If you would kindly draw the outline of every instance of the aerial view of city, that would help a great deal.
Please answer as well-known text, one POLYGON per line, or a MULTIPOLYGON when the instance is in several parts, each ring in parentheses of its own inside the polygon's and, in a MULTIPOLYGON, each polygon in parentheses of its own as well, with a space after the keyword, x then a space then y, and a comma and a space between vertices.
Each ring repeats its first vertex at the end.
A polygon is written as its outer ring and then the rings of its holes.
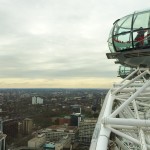
POLYGON ((0 89, 0 99, 1 107, 0 111, 1 119, 1 129, 5 133, 2 135, 5 140, 7 149, 44 149, 53 148, 58 149, 57 147, 69 149, 72 147, 74 149, 88 149, 89 147, 92 136, 98 115, 102 105, 105 96, 108 91, 107 89, 0 89))
POLYGON ((150 150, 150 103, 149 99, 150 95, 150 8, 146 8, 150 5, 150 1, 130 0, 123 1, 117 0, 109 1, 111 0, 0 0, 0 150, 150 150))

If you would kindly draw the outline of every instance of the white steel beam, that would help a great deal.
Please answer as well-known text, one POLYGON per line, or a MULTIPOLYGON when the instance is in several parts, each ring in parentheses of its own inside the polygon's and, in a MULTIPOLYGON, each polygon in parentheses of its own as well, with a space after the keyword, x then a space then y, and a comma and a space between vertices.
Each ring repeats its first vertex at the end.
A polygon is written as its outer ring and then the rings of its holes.
MULTIPOLYGON (((140 138, 141 148, 143 150, 147 150, 147 146, 146 145, 144 132, 143 132, 142 128, 139 128, 139 134, 140 138)), ((133 105, 137 119, 140 119, 137 107, 135 100, 133 100, 133 105)))
POLYGON ((99 115, 98 120, 95 127, 92 138, 90 146, 90 150, 96 150, 99 136, 101 129, 101 120, 103 116, 105 111, 107 110, 105 109, 108 102, 108 100, 111 94, 111 91, 109 91, 106 96, 105 99, 103 106, 99 115))
MULTIPOLYGON (((99 147, 101 147, 101 150, 106 150, 108 145, 110 134, 110 129, 106 128, 102 123, 101 128, 98 139, 97 144, 96 150, 99 150, 99 147)), ((105 109, 103 116, 106 117, 110 115, 112 110, 113 100, 114 102, 114 97, 110 94, 109 94, 107 103, 105 109)))
MULTIPOLYGON (((110 127, 108 128, 114 133, 120 136, 121 137, 122 137, 138 145, 140 145, 140 141, 128 135, 117 130, 110 127)), ((148 145, 146 145, 148 149, 150 149, 150 145, 146 144, 148 145)))
POLYGON ((146 83, 137 91, 127 100, 118 108, 109 116, 111 117, 115 117, 118 113, 119 115, 119 112, 123 110, 131 101, 132 103, 132 99, 133 101, 141 92, 145 90, 145 88, 146 88, 150 85, 150 81, 146 81, 148 82, 146 83))
POLYGON ((124 148, 123 142, 127 142, 128 148, 129 150, 133 146, 134 150, 138 148, 141 146, 140 150, 145 150, 150 149, 150 145, 146 143, 150 143, 150 139, 145 139, 146 136, 149 135, 150 129, 150 120, 144 119, 146 114, 150 114, 149 110, 148 109, 150 106, 150 80, 145 79, 147 78, 142 79, 146 74, 150 74, 149 69, 146 68, 142 69, 138 68, 134 73, 132 73, 119 84, 115 84, 113 88, 109 91, 105 99, 103 107, 98 119, 94 132, 91 143, 90 150, 107 150, 108 148, 110 135, 111 131, 122 138, 119 139, 116 138, 116 143, 120 146, 120 148, 127 150, 125 146, 124 148), (130 80, 132 76, 134 78, 130 81, 128 80, 130 77, 130 80), (118 117, 122 117, 123 118, 118 118, 118 117), (119 140, 119 142, 117 143, 118 139, 119 140), (131 146, 130 148, 130 144, 131 142, 131 146), (113 113, 112 111, 113 108, 113 113))
POLYGON ((143 76, 147 74, 147 70, 145 71, 133 79, 127 83, 122 85, 122 86, 112 93, 112 94, 116 94, 126 87, 130 84, 132 83, 143 76))
POLYGON ((102 119, 102 123, 106 125, 109 125, 107 124, 112 125, 123 125, 128 126, 143 127, 149 127, 150 125, 150 120, 135 119, 132 119, 128 118, 130 119, 118 118, 111 118, 105 117, 102 119))
POLYGON ((127 148, 116 136, 116 142, 118 146, 121 146, 119 147, 123 150, 129 150, 129 148, 127 148))
POLYGON ((138 67, 135 71, 134 71, 124 79, 121 83, 125 82, 127 80, 131 77, 140 70, 139 69, 138 67))

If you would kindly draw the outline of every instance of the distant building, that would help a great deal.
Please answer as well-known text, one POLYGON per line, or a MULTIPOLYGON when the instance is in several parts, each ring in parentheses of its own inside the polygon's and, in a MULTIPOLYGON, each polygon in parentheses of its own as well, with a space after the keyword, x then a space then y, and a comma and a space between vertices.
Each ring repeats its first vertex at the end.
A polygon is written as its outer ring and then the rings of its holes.
POLYGON ((73 126, 79 126, 79 124, 81 120, 81 113, 73 113, 72 115, 71 113, 70 125, 73 126))
POLYGON ((41 147, 43 144, 44 146, 44 144, 46 141, 46 137, 44 133, 42 134, 41 134, 34 138, 28 141, 28 147, 31 148, 37 149, 41 147))
POLYGON ((62 118, 57 118, 56 123, 57 121, 58 125, 70 125, 70 117, 64 117, 62 118))
POLYGON ((0 118, 0 132, 4 131, 3 130, 3 125, 2 118, 0 118))
POLYGON ((26 93, 22 94, 21 93, 20 98, 25 98, 30 97, 30 94, 26 93))
POLYGON ((8 112, 4 111, 1 109, 0 110, 0 117, 1 119, 5 119, 8 118, 8 112))
POLYGON ((36 104, 37 103, 35 95, 33 98, 32 96, 32 104, 36 104))
POLYGON ((62 150, 66 148, 69 150, 70 150, 71 144, 71 138, 67 136, 63 137, 58 141, 56 142, 48 142, 43 146, 44 150, 62 150))
POLYGON ((66 148, 70 149, 71 143, 71 138, 67 136, 64 137, 59 141, 55 143, 55 150, 61 150, 65 148, 66 148))
POLYGON ((74 126, 64 126, 54 125, 52 126, 51 126, 47 128, 43 131, 42 132, 46 134, 46 141, 50 141, 50 142, 54 141, 58 141, 58 140, 62 139, 63 136, 68 136, 70 137, 72 142, 74 142, 77 136, 78 132, 78 128, 74 126))
POLYGON ((57 99, 55 98, 51 98, 52 103, 54 100, 56 103, 57 99))
POLYGON ((74 97, 74 100, 81 100, 83 98, 79 97, 74 97))
POLYGON ((38 104, 43 104, 43 99, 39 97, 33 96, 32 99, 32 103, 33 105, 38 104))
POLYGON ((86 119, 80 122, 79 125, 79 139, 80 143, 86 145, 90 145, 91 139, 94 131, 95 125, 97 121, 97 119, 93 119, 89 118, 91 119, 86 119))
POLYGON ((80 112, 81 114, 81 105, 75 104, 74 105, 70 105, 71 109, 73 113, 79 113, 80 112))
POLYGON ((46 150, 55 150, 55 143, 51 142, 44 144, 43 149, 46 150))
POLYGON ((5 143, 6 138, 6 134, 3 134, 2 130, 3 131, 2 119, 0 119, 0 150, 6 150, 6 141, 5 143))
POLYGON ((3 131, 6 135, 7 134, 8 137, 16 137, 18 133, 18 121, 16 120, 10 119, 6 119, 8 120, 4 120, 3 123, 3 131))
POLYGON ((43 104, 43 99, 39 97, 37 97, 37 104, 43 104))
POLYGON ((88 94, 88 98, 90 99, 93 98, 93 94, 88 94))
POLYGON ((4 133, 1 131, 0 132, 0 150, 6 150, 6 145, 5 140, 6 138, 6 134, 2 134, 4 133))
POLYGON ((27 118, 23 120, 22 129, 23 127, 23 134, 28 134, 32 132, 33 126, 33 120, 28 118, 27 118))

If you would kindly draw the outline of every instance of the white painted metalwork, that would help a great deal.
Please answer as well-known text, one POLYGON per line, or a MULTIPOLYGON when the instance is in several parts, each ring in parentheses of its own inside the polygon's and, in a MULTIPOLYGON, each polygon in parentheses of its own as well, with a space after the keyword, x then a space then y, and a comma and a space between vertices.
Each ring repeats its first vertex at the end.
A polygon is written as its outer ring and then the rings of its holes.
POLYGON ((150 75, 149 68, 138 68, 122 81, 118 84, 114 84, 112 89, 110 89, 106 97, 100 114, 94 131, 93 136, 91 141, 90 150, 108 150, 106 149, 115 150, 150 150, 150 82, 149 78, 145 77, 146 75, 150 75), (112 140, 114 146, 109 146, 112 145, 112 140), (131 78, 133 80, 127 80, 131 78))

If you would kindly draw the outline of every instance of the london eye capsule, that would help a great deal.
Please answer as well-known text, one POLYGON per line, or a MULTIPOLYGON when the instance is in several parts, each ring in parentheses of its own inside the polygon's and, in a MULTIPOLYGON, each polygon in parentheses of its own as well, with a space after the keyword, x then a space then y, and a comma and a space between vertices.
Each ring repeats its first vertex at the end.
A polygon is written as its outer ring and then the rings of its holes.
POLYGON ((106 54, 109 60, 110 59, 117 59, 116 63, 119 63, 126 66, 133 68, 142 67, 146 67, 150 68, 150 10, 144 10, 146 11, 141 11, 135 12, 122 18, 115 21, 113 25, 113 27, 110 33, 108 41, 109 48, 111 52, 106 54))
POLYGON ((121 65, 120 67, 119 65, 118 76, 119 77, 120 77, 124 79, 125 78, 135 70, 135 68, 127 67, 121 65))

